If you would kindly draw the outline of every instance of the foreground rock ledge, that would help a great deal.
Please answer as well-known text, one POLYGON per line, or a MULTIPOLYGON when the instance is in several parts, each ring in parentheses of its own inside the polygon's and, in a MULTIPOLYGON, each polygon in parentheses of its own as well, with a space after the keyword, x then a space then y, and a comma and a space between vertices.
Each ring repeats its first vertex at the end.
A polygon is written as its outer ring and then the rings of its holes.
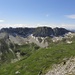
POLYGON ((75 58, 71 58, 66 61, 62 62, 62 63, 57 65, 53 65, 53 67, 51 68, 54 68, 44 75, 75 75, 75 58))

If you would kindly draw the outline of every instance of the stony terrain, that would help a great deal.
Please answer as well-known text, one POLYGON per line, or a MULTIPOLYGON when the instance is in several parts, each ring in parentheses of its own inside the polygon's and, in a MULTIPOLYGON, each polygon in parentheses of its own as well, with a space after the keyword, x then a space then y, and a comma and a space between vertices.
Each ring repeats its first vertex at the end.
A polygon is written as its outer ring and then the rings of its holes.
POLYGON ((66 58, 64 58, 62 63, 53 65, 52 69, 45 75, 75 75, 75 58, 73 57, 72 59, 72 57, 68 59, 66 58))

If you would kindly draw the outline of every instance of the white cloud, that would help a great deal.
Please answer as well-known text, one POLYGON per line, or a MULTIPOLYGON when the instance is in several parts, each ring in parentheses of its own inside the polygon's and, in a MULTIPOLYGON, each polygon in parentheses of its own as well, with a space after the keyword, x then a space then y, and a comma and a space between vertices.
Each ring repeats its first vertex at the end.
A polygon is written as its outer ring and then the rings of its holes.
POLYGON ((0 30, 1 28, 5 28, 8 27, 6 28, 13 27, 13 28, 20 27, 40 27, 45 26, 54 28, 57 27, 62 27, 68 29, 75 29, 75 25, 71 24, 73 25, 69 24, 36 24, 32 25, 26 24, 0 24, 0 30))
POLYGON ((71 14, 73 15, 65 15, 66 17, 71 19, 75 19, 75 14, 71 14))
POLYGON ((4 20, 0 20, 0 22, 4 22, 4 20))
POLYGON ((0 24, 0 28, 5 28, 14 27, 12 28, 19 27, 24 27, 22 26, 26 24, 0 24))
POLYGON ((1 28, 5 28, 14 27, 12 28, 21 27, 36 27, 36 25, 32 25, 26 24, 0 24, 0 30, 1 28))
POLYGON ((39 26, 44 26, 53 27, 51 28, 59 27, 60 29, 60 27, 68 29, 75 29, 75 25, 73 24, 37 24, 37 28, 39 26))
POLYGON ((71 29, 75 29, 75 24, 61 24, 60 26, 64 28, 71 29))

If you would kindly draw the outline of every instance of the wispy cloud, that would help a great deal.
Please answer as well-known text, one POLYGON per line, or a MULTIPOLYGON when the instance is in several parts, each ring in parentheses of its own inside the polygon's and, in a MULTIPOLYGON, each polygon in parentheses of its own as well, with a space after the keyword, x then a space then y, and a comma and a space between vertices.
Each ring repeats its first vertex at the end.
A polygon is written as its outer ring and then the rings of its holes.
POLYGON ((46 17, 49 17, 49 14, 46 14, 46 17))
POLYGON ((65 15, 66 17, 71 19, 75 19, 75 14, 71 14, 73 15, 65 15))
POLYGON ((4 22, 4 20, 0 20, 0 22, 4 22))

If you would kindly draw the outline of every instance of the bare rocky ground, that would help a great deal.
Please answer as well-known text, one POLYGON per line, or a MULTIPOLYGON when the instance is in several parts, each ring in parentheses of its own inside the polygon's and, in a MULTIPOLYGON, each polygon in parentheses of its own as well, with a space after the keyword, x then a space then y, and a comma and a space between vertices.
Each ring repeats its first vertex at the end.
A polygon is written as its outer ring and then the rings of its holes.
POLYGON ((10 38, 11 42, 21 45, 27 43, 34 43, 43 48, 48 46, 48 43, 43 41, 45 40, 43 38, 41 44, 38 39, 38 37, 31 36, 31 35, 26 38, 19 36, 13 37, 15 36, 9 35, 9 40, 10 38))
POLYGON ((60 64, 56 65, 57 64, 53 65, 53 66, 51 70, 47 73, 44 75, 75 75, 75 56, 74 58, 70 57, 72 58, 66 59, 66 61, 65 61, 60 64))

